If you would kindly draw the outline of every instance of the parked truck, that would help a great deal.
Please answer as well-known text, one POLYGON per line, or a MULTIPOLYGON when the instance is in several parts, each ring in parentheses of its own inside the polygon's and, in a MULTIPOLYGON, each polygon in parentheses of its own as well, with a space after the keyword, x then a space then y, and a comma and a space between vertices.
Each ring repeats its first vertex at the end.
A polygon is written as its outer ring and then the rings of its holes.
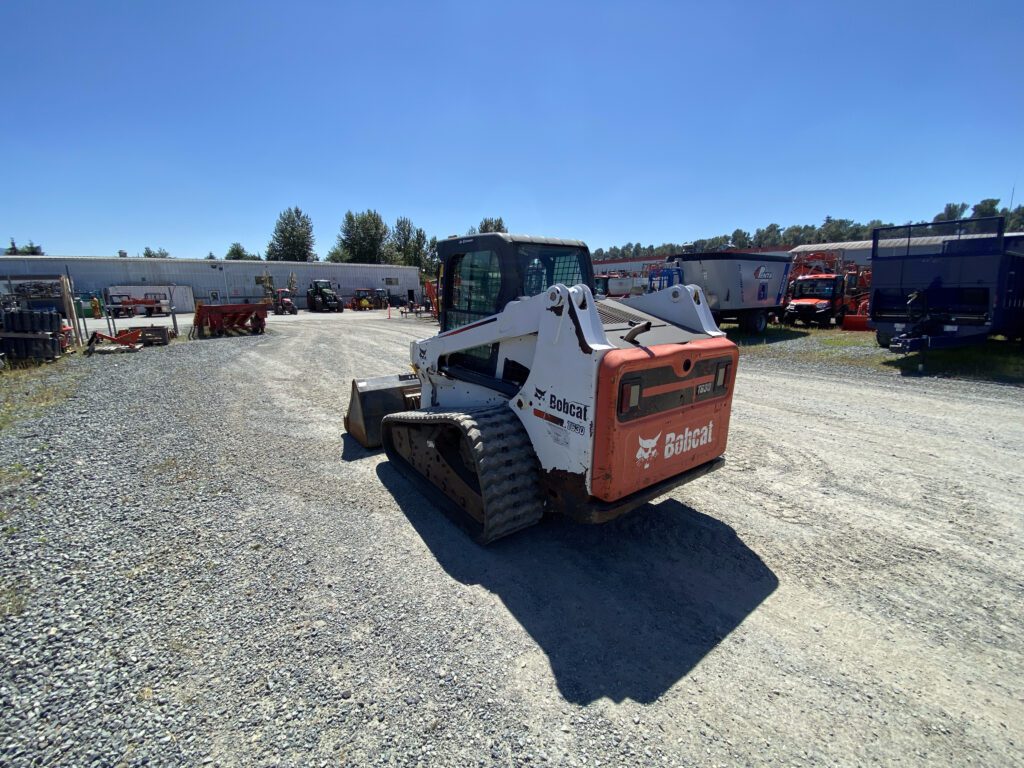
POLYGON ((786 305, 782 319, 785 324, 792 325, 800 322, 806 325, 818 325, 827 329, 834 321, 836 328, 843 327, 845 318, 859 314, 866 311, 867 297, 871 279, 871 271, 853 264, 841 265, 827 272, 802 274, 793 280, 787 293, 786 305))
POLYGON ((877 228, 873 231, 872 262, 873 274, 869 315, 879 345, 899 353, 954 347, 981 342, 994 334, 1016 339, 1024 336, 1024 233, 1004 233, 1005 220, 1002 216, 939 223, 877 228))
POLYGON ((671 255, 662 267, 649 273, 649 292, 663 290, 677 284, 699 286, 705 295, 716 324, 724 321, 737 322, 745 332, 761 334, 767 327, 770 314, 781 315, 792 257, 787 254, 753 254, 721 252, 671 255))
POLYGON ((122 297, 116 303, 124 304, 124 310, 135 307, 131 314, 160 315, 169 315, 172 310, 179 312, 193 312, 195 307, 192 288, 187 285, 152 285, 110 285, 106 293, 111 297, 122 297))

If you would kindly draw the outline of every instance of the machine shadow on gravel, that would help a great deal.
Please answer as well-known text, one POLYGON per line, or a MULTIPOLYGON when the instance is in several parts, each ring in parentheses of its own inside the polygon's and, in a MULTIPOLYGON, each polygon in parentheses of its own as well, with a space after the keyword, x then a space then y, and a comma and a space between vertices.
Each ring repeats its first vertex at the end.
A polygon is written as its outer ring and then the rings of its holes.
POLYGON ((746 333, 737 326, 727 326, 722 328, 726 333, 727 338, 741 346, 772 344, 792 341, 809 335, 809 331, 805 328, 797 328, 779 325, 770 325, 763 334, 746 333))
POLYGON ((377 475, 447 573, 462 584, 480 584, 496 594, 547 655, 560 692, 566 700, 583 705, 603 697, 649 703, 658 699, 757 608, 776 588, 779 580, 760 558, 741 541, 733 529, 674 500, 645 505, 632 514, 600 526, 585 526, 557 517, 483 548, 422 496, 396 470, 385 463, 377 467, 377 475))
POLYGON ((358 441, 347 432, 342 432, 342 453, 341 457, 343 461, 357 461, 380 453, 380 449, 368 449, 359 444, 358 441))

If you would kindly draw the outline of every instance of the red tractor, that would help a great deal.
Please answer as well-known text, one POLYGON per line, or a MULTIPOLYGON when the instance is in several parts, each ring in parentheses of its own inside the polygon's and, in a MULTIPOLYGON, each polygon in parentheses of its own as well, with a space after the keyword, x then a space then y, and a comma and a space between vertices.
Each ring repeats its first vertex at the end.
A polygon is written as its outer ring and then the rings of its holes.
POLYGON ((298 310, 292 299, 290 290, 286 288, 280 288, 275 291, 273 302, 273 311, 275 315, 289 314, 296 315, 298 310))

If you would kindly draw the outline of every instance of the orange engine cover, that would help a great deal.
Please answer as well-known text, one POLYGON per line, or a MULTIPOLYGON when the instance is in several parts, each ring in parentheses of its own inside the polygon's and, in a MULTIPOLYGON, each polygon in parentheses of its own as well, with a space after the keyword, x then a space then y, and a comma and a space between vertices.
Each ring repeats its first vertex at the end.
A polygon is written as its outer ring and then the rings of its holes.
POLYGON ((694 342, 614 350, 605 355, 598 373, 593 469, 590 494, 605 501, 615 501, 721 456, 726 447, 738 354, 737 346, 723 336, 694 342))

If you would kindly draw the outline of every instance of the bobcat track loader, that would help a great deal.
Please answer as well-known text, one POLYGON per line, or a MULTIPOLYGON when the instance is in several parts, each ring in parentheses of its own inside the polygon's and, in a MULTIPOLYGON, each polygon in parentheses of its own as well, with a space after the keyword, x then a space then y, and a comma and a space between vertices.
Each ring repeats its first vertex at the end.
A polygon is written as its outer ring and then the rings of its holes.
POLYGON ((537 523, 549 509, 585 522, 606 521, 722 466, 739 352, 717 327, 699 287, 682 286, 652 294, 642 310, 613 300, 594 300, 591 256, 584 242, 490 233, 444 240, 437 247, 442 264, 440 334, 411 344, 412 373, 354 381, 345 428, 359 443, 368 448, 383 446, 390 461, 429 490, 441 505, 456 508, 481 544, 537 523))

